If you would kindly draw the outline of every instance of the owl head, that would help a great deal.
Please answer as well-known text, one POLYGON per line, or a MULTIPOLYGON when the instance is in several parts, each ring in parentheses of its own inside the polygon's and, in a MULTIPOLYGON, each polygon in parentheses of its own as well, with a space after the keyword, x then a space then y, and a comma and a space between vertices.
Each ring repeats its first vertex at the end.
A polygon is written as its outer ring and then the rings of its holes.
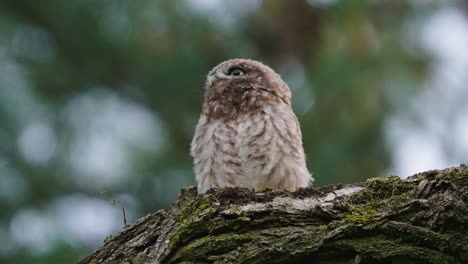
POLYGON ((268 105, 283 104, 291 105, 291 93, 289 88, 277 73, 269 67, 260 62, 248 59, 232 59, 223 62, 213 68, 208 74, 206 82, 205 101, 203 113, 215 118, 232 118, 249 112, 256 111, 268 105))

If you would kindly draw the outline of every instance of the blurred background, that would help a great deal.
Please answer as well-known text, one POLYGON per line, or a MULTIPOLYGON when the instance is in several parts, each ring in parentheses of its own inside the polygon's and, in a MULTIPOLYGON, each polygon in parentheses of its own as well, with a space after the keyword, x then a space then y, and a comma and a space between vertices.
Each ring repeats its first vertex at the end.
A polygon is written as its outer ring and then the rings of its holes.
POLYGON ((276 1, 248 0, 149 0, 13 1, 1 0, 0 5, 0 263, 73 263, 99 246, 107 235, 116 233, 124 226, 120 207, 112 204, 112 198, 117 198, 125 206, 129 222, 171 204, 182 187, 194 185, 189 146, 203 101, 203 86, 206 74, 213 66, 228 58, 243 57, 260 60, 277 70, 291 87, 294 97, 294 108, 301 122, 309 168, 315 176, 317 186, 363 181, 367 178, 394 174, 405 177, 421 171, 457 165, 468 160, 468 5, 466 1, 396 0, 342 1, 338 0, 276 1))

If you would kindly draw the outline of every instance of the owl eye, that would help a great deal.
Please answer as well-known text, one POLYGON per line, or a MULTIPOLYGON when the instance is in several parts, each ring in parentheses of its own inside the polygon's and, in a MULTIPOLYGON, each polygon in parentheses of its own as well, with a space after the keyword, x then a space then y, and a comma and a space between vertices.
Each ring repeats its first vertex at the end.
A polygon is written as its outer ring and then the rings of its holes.
POLYGON ((245 72, 242 68, 238 67, 232 67, 230 70, 229 68, 228 75, 233 76, 241 76, 245 74, 245 72))

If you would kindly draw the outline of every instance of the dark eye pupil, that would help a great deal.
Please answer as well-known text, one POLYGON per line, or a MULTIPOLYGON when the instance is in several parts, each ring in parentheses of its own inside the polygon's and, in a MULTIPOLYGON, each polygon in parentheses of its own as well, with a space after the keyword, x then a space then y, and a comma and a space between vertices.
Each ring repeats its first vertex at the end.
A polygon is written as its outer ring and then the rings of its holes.
POLYGON ((234 68, 233 70, 232 68, 230 75, 235 76, 240 76, 244 74, 244 71, 242 69, 238 68, 234 68))

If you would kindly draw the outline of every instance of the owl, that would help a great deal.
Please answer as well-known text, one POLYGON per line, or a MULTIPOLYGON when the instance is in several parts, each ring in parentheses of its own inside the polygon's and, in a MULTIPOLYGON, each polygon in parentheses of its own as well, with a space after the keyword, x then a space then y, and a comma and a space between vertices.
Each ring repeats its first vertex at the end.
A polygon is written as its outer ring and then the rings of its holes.
POLYGON ((313 180, 306 166, 305 158, 300 127, 298 120, 291 107, 291 92, 287 85, 275 71, 260 62, 248 59, 233 59, 222 62, 211 70, 208 74, 205 89, 205 96, 202 110, 191 145, 191 154, 194 160, 194 168, 199 193, 203 193, 211 188, 228 187, 244 187, 256 190, 262 189, 266 186, 293 191, 299 188, 309 186, 313 180))

